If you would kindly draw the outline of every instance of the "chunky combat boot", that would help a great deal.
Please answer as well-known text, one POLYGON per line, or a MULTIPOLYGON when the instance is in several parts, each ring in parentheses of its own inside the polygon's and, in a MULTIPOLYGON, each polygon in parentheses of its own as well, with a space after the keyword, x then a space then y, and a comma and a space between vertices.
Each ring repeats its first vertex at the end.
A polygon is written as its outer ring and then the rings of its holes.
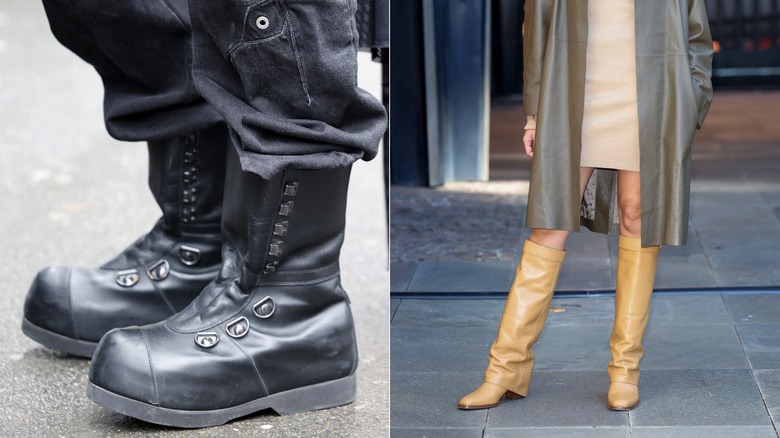
POLYGON ((496 338, 491 348, 489 361, 483 384, 477 390, 461 399, 457 405, 458 409, 467 410, 485 409, 497 406, 502 398, 516 399, 526 397, 528 392, 534 360, 533 346, 538 340, 544 327, 557 280, 565 255, 564 251, 547 248, 526 240, 520 262, 505 307, 496 338))
POLYGON ((222 239, 220 229, 224 185, 226 152, 229 141, 228 130, 223 124, 189 136, 161 141, 149 142, 149 186, 164 215, 152 229, 112 260, 98 268, 50 267, 38 273, 26 297, 22 330, 29 337, 47 347, 83 357, 91 357, 101 337, 113 328, 161 321, 186 307, 217 274, 220 268, 222 239))
POLYGON ((214 426, 269 407, 280 415, 350 404, 355 396, 357 353, 353 320, 347 295, 341 286, 338 259, 344 235, 346 200, 350 169, 320 170, 284 170, 269 180, 241 170, 236 151, 229 153, 223 226, 225 240, 221 274, 183 311, 160 323, 111 331, 103 338, 94 355, 90 370, 87 394, 95 402, 117 412, 152 423, 187 428, 214 426))

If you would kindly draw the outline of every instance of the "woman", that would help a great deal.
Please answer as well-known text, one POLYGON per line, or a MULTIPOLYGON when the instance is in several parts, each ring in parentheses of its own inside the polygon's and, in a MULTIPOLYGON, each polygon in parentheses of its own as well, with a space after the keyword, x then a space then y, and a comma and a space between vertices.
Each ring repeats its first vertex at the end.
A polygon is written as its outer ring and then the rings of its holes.
POLYGON ((610 382, 606 405, 613 410, 627 411, 639 404, 639 363, 643 352, 641 341, 646 327, 660 245, 684 245, 687 238, 690 154, 694 133, 706 117, 712 97, 711 76, 712 42, 703 0, 633 1, 527 0, 524 30, 524 112, 529 115, 524 140, 526 153, 533 158, 526 225, 533 229, 523 252, 494 343, 483 385, 460 401, 457 408, 470 410, 495 407, 504 396, 511 399, 526 397, 534 358, 532 347, 541 334, 564 255, 564 245, 570 231, 578 231, 581 224, 599 233, 620 234, 618 256, 614 324, 610 341, 612 359, 608 367, 610 382))

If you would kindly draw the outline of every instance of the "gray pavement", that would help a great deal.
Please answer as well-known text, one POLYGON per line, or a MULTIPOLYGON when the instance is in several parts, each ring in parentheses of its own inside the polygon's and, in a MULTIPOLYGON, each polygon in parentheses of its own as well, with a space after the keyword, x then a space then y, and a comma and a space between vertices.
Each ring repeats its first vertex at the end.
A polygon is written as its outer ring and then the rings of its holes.
MULTIPOLYGON (((263 413, 225 426, 195 431, 182 431, 149 425, 111 412, 89 401, 85 395, 88 361, 50 351, 27 339, 20 331, 23 300, 35 272, 49 264, 93 266, 110 258, 153 225, 160 213, 146 187, 146 145, 116 142, 106 134, 102 124, 102 90, 98 74, 53 40, 40 1, 4 0, 0 6, 0 170, 0 191, 4 205, 0 219, 0 242, 3 248, 0 266, 0 330, 5 334, 0 356, 0 437, 118 436, 386 436, 389 426, 388 282, 384 193, 380 160, 355 165, 351 187, 346 241, 342 254, 343 282, 351 297, 356 320, 360 355, 357 402, 347 407, 283 417, 263 413)), ((379 76, 378 67, 362 56, 360 80, 376 93, 379 76)))
POLYGON ((481 384, 488 352, 496 332, 504 300, 394 298, 392 302, 391 342, 391 437, 672 437, 742 438, 753 437, 776 437, 780 416, 780 311, 780 294, 656 294, 645 339, 645 357, 641 365, 641 405, 629 412, 610 412, 604 405, 609 383, 605 368, 610 359, 609 338, 614 308, 612 297, 555 297, 548 322, 536 349, 536 364, 528 399, 503 402, 491 410, 459 411, 455 407, 458 400, 481 384))

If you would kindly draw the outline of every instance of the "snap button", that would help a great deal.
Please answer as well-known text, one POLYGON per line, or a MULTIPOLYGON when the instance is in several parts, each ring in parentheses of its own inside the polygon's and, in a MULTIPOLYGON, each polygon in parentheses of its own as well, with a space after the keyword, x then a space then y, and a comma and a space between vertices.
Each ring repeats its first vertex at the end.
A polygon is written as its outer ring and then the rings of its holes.
POLYGON ((264 16, 261 16, 256 19, 256 25, 259 29, 263 30, 268 28, 270 24, 270 22, 268 18, 264 16))

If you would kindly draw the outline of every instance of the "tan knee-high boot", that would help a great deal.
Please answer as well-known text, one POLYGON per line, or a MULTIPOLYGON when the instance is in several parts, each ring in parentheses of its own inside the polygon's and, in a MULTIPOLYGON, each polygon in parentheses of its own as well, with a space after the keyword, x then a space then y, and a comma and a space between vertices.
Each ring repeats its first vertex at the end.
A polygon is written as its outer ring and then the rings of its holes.
POLYGON ((527 396, 534 359, 533 344, 538 341, 545 322, 565 252, 540 246, 526 239, 515 278, 506 303, 496 339, 491 348, 489 362, 484 381, 480 388, 460 400, 457 408, 467 410, 484 409, 496 406, 503 396, 513 399, 527 396))
POLYGON ((610 343, 612 358, 608 368, 610 384, 607 400, 608 409, 622 411, 633 409, 639 402, 639 363, 643 355, 642 340, 648 319, 659 251, 659 246, 641 247, 641 239, 621 236, 619 242, 615 305, 615 318, 610 343))

